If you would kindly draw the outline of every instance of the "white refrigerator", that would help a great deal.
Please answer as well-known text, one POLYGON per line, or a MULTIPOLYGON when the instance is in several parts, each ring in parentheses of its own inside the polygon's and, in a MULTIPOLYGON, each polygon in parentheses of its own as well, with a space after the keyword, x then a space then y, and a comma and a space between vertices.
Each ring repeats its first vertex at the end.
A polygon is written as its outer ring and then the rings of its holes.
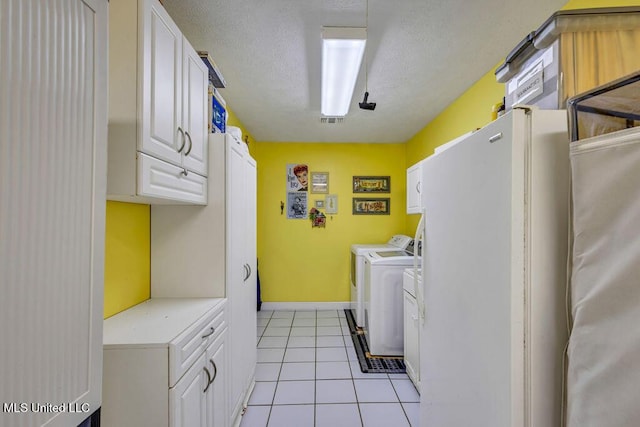
POLYGON ((424 213, 424 237, 422 263, 424 316, 420 339, 421 398, 420 409, 420 426, 481 427, 561 426, 563 355, 567 339, 566 316, 566 284, 568 207, 570 183, 569 148, 566 112, 523 108, 514 110, 448 148, 426 159, 423 165, 424 213))

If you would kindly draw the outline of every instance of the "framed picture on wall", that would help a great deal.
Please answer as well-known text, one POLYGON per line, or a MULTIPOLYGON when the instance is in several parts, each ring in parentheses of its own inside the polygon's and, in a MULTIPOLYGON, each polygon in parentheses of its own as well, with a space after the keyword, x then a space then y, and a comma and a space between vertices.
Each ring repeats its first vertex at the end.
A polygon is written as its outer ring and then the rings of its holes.
POLYGON ((315 208, 318 209, 324 209, 325 207, 325 201, 323 200, 315 200, 315 208))
POLYGON ((331 195, 327 195, 325 198, 325 210, 327 214, 337 214, 338 212, 338 196, 335 194, 331 195))
POLYGON ((390 176, 353 176, 353 193, 390 193, 390 176))
POLYGON ((390 198, 353 198, 352 211, 352 215, 390 215, 390 198))
POLYGON ((328 180, 329 180, 329 172, 311 172, 310 177, 311 175, 311 193, 328 193, 329 184, 328 180))

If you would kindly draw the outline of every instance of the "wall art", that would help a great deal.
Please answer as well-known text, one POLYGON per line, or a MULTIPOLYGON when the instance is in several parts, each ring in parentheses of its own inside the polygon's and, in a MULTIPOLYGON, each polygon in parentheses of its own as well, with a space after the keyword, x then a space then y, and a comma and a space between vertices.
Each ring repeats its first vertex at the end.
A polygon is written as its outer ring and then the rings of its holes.
POLYGON ((353 193, 390 193, 390 176, 353 176, 353 193))
POLYGON ((390 198, 353 198, 352 215, 390 215, 390 198))

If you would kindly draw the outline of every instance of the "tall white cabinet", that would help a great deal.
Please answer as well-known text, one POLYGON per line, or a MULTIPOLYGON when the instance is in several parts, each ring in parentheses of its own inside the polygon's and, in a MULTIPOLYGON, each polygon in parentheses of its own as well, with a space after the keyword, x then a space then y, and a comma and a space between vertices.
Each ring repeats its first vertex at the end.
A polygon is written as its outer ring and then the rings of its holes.
POLYGON ((257 265, 256 256, 256 162, 250 155, 246 144, 227 134, 210 134, 209 139, 209 160, 210 168, 207 206, 151 206, 151 298, 179 297, 226 297, 229 322, 228 342, 230 375, 229 380, 229 424, 237 422, 254 382, 256 358, 257 265))
POLYGON ((34 0, 7 0, 0 3, 0 231, 0 400, 3 404, 0 419, 1 426, 76 426, 101 406, 102 338, 107 116, 107 0, 61 0, 53 2, 34 0))
POLYGON ((256 329, 257 295, 256 206, 256 161, 249 156, 247 145, 229 136, 220 136, 214 135, 211 143, 226 146, 227 156, 226 204, 227 214, 227 237, 226 242, 228 258, 227 271, 227 290, 230 306, 230 321, 238 327, 237 333, 231 339, 231 350, 236 358, 231 366, 231 375, 236 380, 231 382, 230 394, 232 411, 237 414, 241 409, 246 393, 250 388, 257 358, 255 337, 251 335, 247 336, 248 332, 256 329))
POLYGON ((158 0, 110 0, 109 73, 112 83, 109 88, 109 150, 108 197, 113 200, 140 203, 183 203, 206 204, 208 167, 207 162, 207 93, 208 69, 158 0))

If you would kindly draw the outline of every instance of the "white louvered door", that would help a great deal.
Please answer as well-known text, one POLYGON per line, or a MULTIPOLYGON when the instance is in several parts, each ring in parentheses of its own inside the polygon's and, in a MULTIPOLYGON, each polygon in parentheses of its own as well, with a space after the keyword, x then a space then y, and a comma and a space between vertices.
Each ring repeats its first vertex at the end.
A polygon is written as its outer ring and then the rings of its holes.
POLYGON ((101 399, 104 230, 106 176, 107 0, 1 0, 0 5, 0 402, 0 426, 75 426, 99 408, 101 399))

